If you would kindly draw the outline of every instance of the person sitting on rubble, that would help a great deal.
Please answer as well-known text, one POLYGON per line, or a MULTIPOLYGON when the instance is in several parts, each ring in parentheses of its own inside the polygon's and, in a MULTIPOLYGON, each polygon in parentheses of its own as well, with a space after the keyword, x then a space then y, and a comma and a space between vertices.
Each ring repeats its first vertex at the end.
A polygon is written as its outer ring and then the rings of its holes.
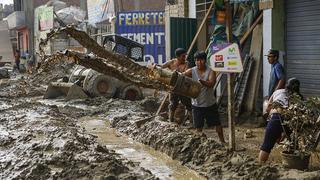
MULTIPOLYGON (((185 49, 181 48, 177 48, 175 51, 175 54, 176 58, 169 61, 162 65, 160 65, 160 67, 165 68, 167 68, 173 71, 177 71, 182 73, 186 71, 188 68, 188 63, 186 62, 186 58, 187 52, 185 49)), ((170 122, 174 122, 174 118, 175 112, 179 104, 180 101, 186 108, 190 117, 190 122, 191 120, 191 110, 192 112, 191 103, 191 99, 188 97, 180 95, 177 94, 172 92, 173 93, 170 93, 169 99, 170 103, 168 109, 169 107, 169 118, 170 122)))
POLYGON ((293 94, 297 94, 302 99, 304 98, 303 97, 300 93, 300 81, 295 78, 290 78, 287 84, 285 89, 279 89, 274 92, 270 98, 268 104, 267 111, 270 115, 270 119, 267 125, 263 143, 260 148, 259 159, 259 163, 264 163, 268 160, 270 153, 274 146, 276 142, 280 143, 279 142, 284 139, 285 135, 289 135, 290 134, 290 130, 286 126, 282 125, 281 118, 281 113, 283 109, 288 107, 288 97, 293 94), (280 105, 280 107, 274 108, 272 106, 273 103, 276 103, 280 105))
POLYGON ((184 74, 185 75, 192 78, 192 79, 200 82, 202 86, 200 93, 198 97, 192 99, 192 105, 193 125, 197 132, 202 132, 204 125, 205 120, 208 127, 210 128, 215 126, 221 143, 225 143, 223 132, 219 116, 218 107, 216 103, 216 100, 213 88, 216 82, 216 73, 209 68, 206 63, 207 54, 202 51, 201 52, 197 52, 194 56, 196 66, 187 70, 184 74))

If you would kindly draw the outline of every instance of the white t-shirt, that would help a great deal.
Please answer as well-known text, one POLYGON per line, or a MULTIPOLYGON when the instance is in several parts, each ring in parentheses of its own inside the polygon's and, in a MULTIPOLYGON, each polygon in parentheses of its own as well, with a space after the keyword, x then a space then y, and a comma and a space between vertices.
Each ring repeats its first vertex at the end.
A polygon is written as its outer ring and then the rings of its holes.
POLYGON ((284 108, 288 107, 288 98, 287 93, 285 89, 281 89, 274 91, 274 92, 271 97, 272 98, 272 102, 277 102, 281 104, 284 108))

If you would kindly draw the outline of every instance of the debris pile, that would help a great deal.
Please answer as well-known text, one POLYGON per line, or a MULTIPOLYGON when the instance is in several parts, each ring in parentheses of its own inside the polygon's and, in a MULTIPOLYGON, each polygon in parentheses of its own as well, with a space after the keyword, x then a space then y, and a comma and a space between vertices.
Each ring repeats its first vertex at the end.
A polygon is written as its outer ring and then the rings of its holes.
POLYGON ((73 63, 65 62, 54 62, 47 65, 47 69, 40 69, 38 73, 32 74, 13 74, 11 79, 4 79, 0 80, 0 86, 1 88, 0 97, 15 97, 13 98, 22 97, 30 97, 41 96, 45 93, 47 84, 50 82, 57 81, 57 80, 67 76, 70 72, 73 66, 73 63))

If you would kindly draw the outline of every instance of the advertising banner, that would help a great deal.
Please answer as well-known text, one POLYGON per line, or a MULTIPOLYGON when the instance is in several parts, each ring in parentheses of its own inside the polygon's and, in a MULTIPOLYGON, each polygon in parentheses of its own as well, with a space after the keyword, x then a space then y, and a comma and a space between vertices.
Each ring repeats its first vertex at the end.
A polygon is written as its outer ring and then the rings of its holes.
POLYGON ((237 44, 235 43, 232 44, 224 47, 224 48, 217 51, 210 57, 210 66, 212 70, 219 72, 242 72, 243 70, 242 62, 239 48, 237 44))
POLYGON ((136 11, 134 12, 122 12, 118 13, 116 23, 116 33, 124 37, 135 41, 139 43, 144 45, 144 61, 149 61, 154 62, 162 65, 165 61, 165 34, 164 15, 164 11, 136 11))
POLYGON ((42 7, 44 8, 39 8, 38 13, 40 29, 42 31, 47 30, 51 30, 49 29, 53 28, 53 7, 42 7))

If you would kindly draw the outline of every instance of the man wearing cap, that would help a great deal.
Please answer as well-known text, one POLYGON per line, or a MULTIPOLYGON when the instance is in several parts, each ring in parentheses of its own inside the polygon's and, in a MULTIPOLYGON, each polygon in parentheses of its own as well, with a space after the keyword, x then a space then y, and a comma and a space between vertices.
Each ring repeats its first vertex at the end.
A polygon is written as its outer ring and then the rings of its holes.
POLYGON ((278 50, 270 49, 268 55, 265 56, 267 56, 269 64, 271 64, 270 80, 269 83, 268 96, 271 97, 271 96, 275 90, 282 89, 285 87, 285 74, 283 66, 278 62, 279 55, 279 51, 278 50))
MULTIPOLYGON (((160 66, 163 68, 168 68, 171 70, 181 72, 181 73, 187 70, 188 66, 186 59, 187 52, 185 49, 181 48, 178 48, 175 50, 175 54, 176 58, 169 61, 162 65, 160 66)), ((169 105, 169 119, 172 123, 174 120, 174 115, 179 103, 180 100, 182 104, 185 105, 185 106, 188 111, 190 117, 191 115, 191 99, 188 97, 183 96, 173 93, 171 93, 169 97, 170 104, 169 105)))

